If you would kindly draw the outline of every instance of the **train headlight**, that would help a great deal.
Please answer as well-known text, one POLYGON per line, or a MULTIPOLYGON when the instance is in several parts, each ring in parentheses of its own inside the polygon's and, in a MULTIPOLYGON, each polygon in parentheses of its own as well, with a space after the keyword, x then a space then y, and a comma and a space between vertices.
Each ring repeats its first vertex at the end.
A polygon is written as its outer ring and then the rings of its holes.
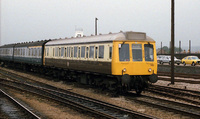
POLYGON ((147 70, 150 72, 153 70, 150 68, 147 70))
POLYGON ((126 68, 125 69, 124 67, 123 72, 126 72, 126 68))

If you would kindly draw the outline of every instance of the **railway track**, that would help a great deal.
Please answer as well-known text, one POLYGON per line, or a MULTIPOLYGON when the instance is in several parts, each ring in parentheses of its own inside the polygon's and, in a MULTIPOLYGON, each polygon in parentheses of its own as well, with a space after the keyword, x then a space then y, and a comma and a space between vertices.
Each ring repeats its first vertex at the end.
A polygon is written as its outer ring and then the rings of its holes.
MULTIPOLYGON (((45 84, 40 84, 40 86, 37 82, 34 86, 33 83, 33 81, 28 81, 25 79, 21 77, 20 76, 20 81, 19 79, 15 79, 15 81, 6 80, 4 79, 0 79, 0 85, 6 87, 7 87, 18 90, 23 91, 37 95, 45 98, 50 99, 59 103, 63 105, 69 106, 70 108, 72 107, 77 110, 88 112, 91 114, 92 114, 101 118, 125 118, 123 119, 130 118, 136 118, 149 119, 156 118, 142 113, 137 112, 117 106, 101 101, 83 96, 82 95, 71 92, 68 90, 59 89, 55 87, 50 86, 45 84)), ((6 74, 8 75, 14 79, 15 76, 11 76, 11 74, 6 74)))
MULTIPOLYGON (((179 73, 175 73, 174 76, 176 77, 189 78, 200 79, 200 74, 193 74, 179 73)), ((161 76, 171 76, 171 73, 169 72, 158 72, 158 75, 161 76)))
POLYGON ((150 86, 147 90, 147 91, 157 94, 173 98, 174 99, 178 99, 189 103, 199 105, 200 107, 200 92, 198 91, 183 89, 169 87, 163 86, 154 85, 150 86))
POLYGON ((8 118, 12 118, 27 119, 40 119, 40 117, 35 114, 30 110, 23 105, 8 94, 4 91, 0 89, 0 99, 2 103, 1 106, 2 104, 2 108, 5 112, 3 113, 7 113, 8 117, 8 118))
POLYGON ((146 95, 143 95, 139 97, 134 97, 134 98, 130 96, 126 97, 130 100, 134 100, 133 101, 147 105, 154 106, 152 107, 157 107, 157 108, 169 111, 176 113, 178 113, 184 115, 189 116, 193 118, 199 118, 200 116, 200 106, 190 105, 192 104, 179 103, 181 102, 167 100, 162 98, 154 97, 146 95))

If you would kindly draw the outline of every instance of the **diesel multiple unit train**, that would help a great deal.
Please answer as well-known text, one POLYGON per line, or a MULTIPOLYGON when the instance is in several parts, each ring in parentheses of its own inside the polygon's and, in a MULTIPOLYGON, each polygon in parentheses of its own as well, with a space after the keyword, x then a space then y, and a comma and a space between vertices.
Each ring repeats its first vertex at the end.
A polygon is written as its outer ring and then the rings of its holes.
POLYGON ((146 33, 138 32, 133 32, 132 31, 128 32, 110 33, 109 34, 93 36, 70 38, 49 40, 33 42, 12 44, 5 45, 0 47, 0 59, 2 65, 11 65, 15 67, 21 67, 26 70, 30 70, 42 73, 47 74, 64 79, 70 79, 75 80, 81 83, 86 84, 103 87, 104 88, 115 91, 123 91, 135 90, 139 94, 147 87, 149 83, 154 83, 158 80, 157 75, 157 60, 155 42, 152 38, 146 36, 146 33))

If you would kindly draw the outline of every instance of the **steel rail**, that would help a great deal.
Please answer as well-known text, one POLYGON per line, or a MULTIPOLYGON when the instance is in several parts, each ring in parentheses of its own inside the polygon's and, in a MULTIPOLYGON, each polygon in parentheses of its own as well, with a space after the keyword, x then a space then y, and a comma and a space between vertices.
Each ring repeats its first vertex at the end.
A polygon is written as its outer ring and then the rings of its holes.
POLYGON ((27 108, 19 102, 12 97, 4 91, 0 89, 0 92, 3 94, 11 101, 26 113, 30 116, 31 119, 41 119, 41 118, 27 108))
MULTIPOLYGON (((25 84, 14 81, 8 81, 7 79, 6 83, 3 83, 3 85, 1 80, 1 85, 11 86, 7 84, 9 83, 7 82, 12 83, 17 83, 18 86, 20 85, 20 88, 23 84, 23 88, 22 88, 19 90, 23 90, 25 89, 26 91, 33 92, 34 90, 38 90, 36 91, 39 92, 40 95, 44 96, 44 95, 48 97, 49 96, 54 97, 52 98, 57 98, 57 102, 59 99, 59 101, 70 102, 66 105, 73 104, 77 105, 82 108, 86 108, 86 110, 90 111, 96 114, 100 114, 100 116, 103 116, 107 118, 120 118, 118 117, 125 118, 140 118, 149 119, 156 118, 145 114, 144 114, 130 110, 120 107, 113 105, 110 104, 110 105, 101 102, 93 101, 89 99, 78 97, 77 95, 70 100, 69 96, 70 97, 72 97, 72 95, 66 94, 61 93, 56 91, 51 90, 42 88, 37 86, 32 86, 28 84, 25 84), (120 113, 113 114, 113 112, 118 112, 120 113), (80 101, 78 102, 74 101, 76 100, 80 101), (92 105, 92 107, 90 106, 89 108, 89 105, 92 105), (86 103, 86 105, 83 104, 86 103), (47 90, 49 91, 44 91, 47 90), (61 96, 64 95, 66 96, 61 96), (79 99, 76 99, 77 98, 79 99)), ((19 87, 14 86, 11 87, 13 88, 17 88, 19 89, 19 87)))
POLYGON ((125 97, 128 98, 126 99, 133 100, 140 103, 149 105, 155 107, 170 111, 180 113, 184 115, 186 115, 192 117, 199 118, 200 116, 200 107, 198 106, 196 106, 188 104, 178 102, 174 101, 166 100, 167 99, 158 98, 146 95, 141 95, 143 96, 135 98, 128 96, 130 97, 125 97))

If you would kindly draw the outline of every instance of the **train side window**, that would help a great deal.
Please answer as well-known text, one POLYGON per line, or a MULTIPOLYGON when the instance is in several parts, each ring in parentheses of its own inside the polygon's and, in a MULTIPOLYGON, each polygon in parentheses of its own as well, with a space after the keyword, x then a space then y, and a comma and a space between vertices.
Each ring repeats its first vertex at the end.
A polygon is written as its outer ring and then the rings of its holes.
POLYGON ((55 50, 53 47, 53 58, 55 54, 54 52, 55 50))
POLYGON ((99 47, 99 57, 97 58, 103 59, 104 57, 104 46, 102 45, 100 46, 99 47))
POLYGON ((61 57, 65 56, 64 55, 64 47, 61 47, 61 57))
POLYGON ((78 58, 80 58, 80 47, 78 47, 78 58))
POLYGON ((29 48, 29 51, 28 56, 30 56, 31 52, 29 48))
POLYGON ((69 47, 68 50, 69 50, 68 55, 70 58, 71 51, 71 47, 69 47))
POLYGON ((49 48, 47 48, 47 56, 49 56, 49 48))
POLYGON ((89 58, 94 58, 94 46, 90 46, 89 58))
POLYGON ((74 57, 77 57, 77 47, 74 47, 74 57))
POLYGON ((86 58, 88 58, 89 48, 87 46, 86 51, 86 58))
POLYGON ((71 57, 73 57, 73 47, 71 47, 71 57))
POLYGON ((70 57, 70 47, 68 47, 67 53, 67 57, 70 57))
POLYGON ((97 60, 98 48, 98 47, 95 47, 95 57, 97 60))
POLYGON ((81 58, 85 58, 85 46, 81 46, 81 58))
POLYGON ((58 55, 58 48, 56 46, 55 51, 55 57, 59 56, 58 55))
POLYGON ((109 47, 109 58, 112 59, 112 47, 109 47))

